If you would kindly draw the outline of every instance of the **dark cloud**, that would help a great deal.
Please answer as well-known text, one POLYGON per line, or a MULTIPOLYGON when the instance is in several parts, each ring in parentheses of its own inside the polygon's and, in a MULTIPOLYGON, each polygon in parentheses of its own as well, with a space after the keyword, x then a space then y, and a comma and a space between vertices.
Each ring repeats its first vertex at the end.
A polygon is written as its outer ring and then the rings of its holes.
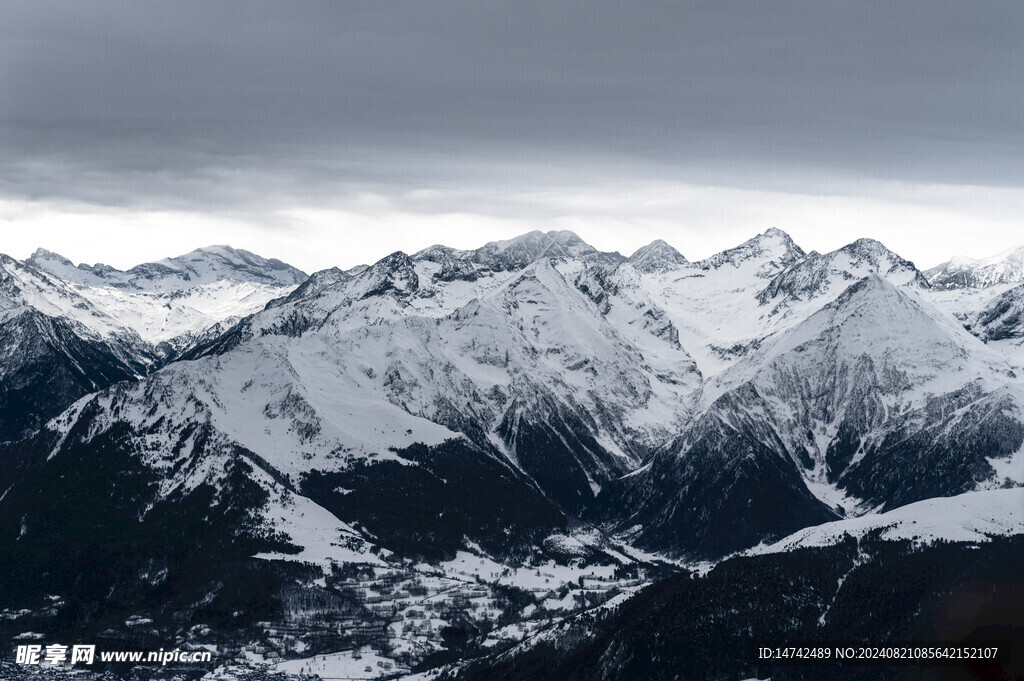
POLYGON ((5 2, 0 40, 0 192, 25 198, 70 197, 94 202, 213 206, 281 197, 319 196, 369 187, 405 188, 474 182, 519 185, 572 176, 635 177, 660 174, 727 184, 784 185, 835 175, 932 182, 1021 186, 1024 182, 1024 89, 1022 85, 1024 6, 1019 2, 610 2, 602 0, 523 1, 197 2, 72 2, 5 2))

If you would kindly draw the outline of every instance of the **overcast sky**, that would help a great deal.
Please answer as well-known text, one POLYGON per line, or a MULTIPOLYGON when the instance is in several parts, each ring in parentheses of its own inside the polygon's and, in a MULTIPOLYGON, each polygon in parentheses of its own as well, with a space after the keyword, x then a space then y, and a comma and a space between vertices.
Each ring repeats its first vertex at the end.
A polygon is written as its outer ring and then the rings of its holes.
POLYGON ((226 243, 290 261, 307 270, 373 261, 396 249, 413 251, 437 241, 464 248, 538 228, 572 229, 597 247, 625 252, 662 237, 691 258, 703 257, 776 225, 808 249, 827 250, 870 235, 926 268, 958 253, 985 257, 1024 240, 1024 1, 818 2, 677 2, 582 0, 441 0, 146 2, 0 1, 0 251, 23 258, 40 245, 81 261, 124 267, 214 243, 226 243))

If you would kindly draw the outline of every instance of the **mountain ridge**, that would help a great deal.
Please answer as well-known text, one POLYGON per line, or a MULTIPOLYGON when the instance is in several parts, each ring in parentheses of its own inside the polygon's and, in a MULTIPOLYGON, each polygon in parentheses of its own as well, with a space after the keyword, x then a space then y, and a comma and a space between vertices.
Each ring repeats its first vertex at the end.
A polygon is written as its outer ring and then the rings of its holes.
MULTIPOLYGON (((138 291, 66 281, 31 264, 0 256, 0 370, 21 371, 34 396, 56 396, 0 443, 0 551, 31 567, 33 579, 0 564, 0 595, 19 595, 13 619, 0 618, 0 633, 94 631, 132 637, 140 617, 158 634, 201 645, 257 646, 289 660, 289 669, 323 668, 328 653, 361 670, 361 654, 402 671, 424 669, 552 632, 595 607, 650 603, 640 588, 671 573, 820 528, 867 526, 861 545, 899 568, 920 560, 890 542, 879 548, 873 522, 912 504, 1024 487, 1024 369, 1008 346, 1020 329, 1016 288, 960 296, 930 285, 912 263, 867 238, 825 254, 805 251, 776 228, 695 263, 659 240, 628 256, 598 251, 571 232, 533 232, 466 251, 436 245, 410 255, 398 250, 365 267, 323 269, 287 286, 224 279, 191 286, 172 265, 157 263, 130 275, 190 285, 184 290, 138 291), (126 309, 169 304, 172 314, 149 317, 145 337, 131 330, 126 309), (196 549, 179 556, 152 538, 193 535, 196 549), (157 331, 168 334, 180 313, 190 336, 169 336, 165 355, 155 355, 157 331), (70 604, 55 620, 41 604, 52 593, 70 604), (132 538, 131 546, 116 555, 103 532, 132 538), (62 341, 38 347, 24 341, 29 336, 62 341), (72 375, 74 391, 52 388, 72 375), (66 579, 79 572, 97 575, 87 582, 66 579), (61 512, 76 518, 62 530, 61 512), (949 312, 963 300, 963 318, 949 312)), ((832 610, 844 573, 857 567, 857 547, 843 538, 835 544, 795 547, 813 560, 782 592, 813 583, 808 626, 832 610)), ((788 551, 745 562, 766 579, 799 562, 788 551)), ((939 546, 928 549, 969 562, 969 552, 939 546)), ((989 557, 1013 549, 1001 541, 981 550, 989 557)))
POLYGON ((976 259, 963 256, 958 256, 925 271, 924 274, 932 285, 940 290, 952 290, 968 288, 986 288, 999 284, 1024 282, 1024 246, 1019 246, 989 257, 976 259))
POLYGON ((83 263, 76 266, 67 258, 42 248, 37 249, 25 262, 35 267, 78 284, 163 292, 191 287, 226 279, 272 284, 280 286, 298 285, 308 277, 304 272, 273 258, 267 259, 245 250, 222 245, 194 249, 183 255, 137 265, 124 271, 99 263, 91 266, 83 263))

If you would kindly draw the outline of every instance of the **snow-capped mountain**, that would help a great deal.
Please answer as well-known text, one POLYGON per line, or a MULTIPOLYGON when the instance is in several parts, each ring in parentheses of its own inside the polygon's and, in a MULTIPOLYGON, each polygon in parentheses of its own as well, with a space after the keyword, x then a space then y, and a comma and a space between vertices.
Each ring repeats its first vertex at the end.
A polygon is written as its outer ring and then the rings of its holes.
POLYGON ((146 344, 134 331, 125 328, 76 292, 73 286, 0 253, 0 416, 0 441, 25 438, 77 399, 114 383, 144 374, 156 359, 146 344))
POLYGON ((1018 247, 987 258, 975 259, 963 256, 959 256, 928 270, 924 274, 933 287, 940 290, 946 290, 968 288, 983 288, 999 284, 1024 282, 1024 247, 1018 247))
POLYGON ((820 523, 830 514, 898 505, 1002 482, 990 460, 1006 460, 1024 444, 1019 378, 1002 356, 977 340, 918 294, 919 276, 875 245, 856 243, 858 252, 869 246, 879 269, 842 290, 836 283, 863 273, 864 258, 851 259, 844 248, 826 258, 813 254, 775 277, 761 298, 767 308, 786 290, 808 310, 839 289, 842 293, 795 326, 777 332, 704 385, 694 424, 646 465, 608 487, 603 501, 605 518, 630 509, 619 525, 644 546, 665 551, 682 550, 707 555, 742 548, 756 536, 783 536, 798 527, 820 523), (795 277, 793 273, 833 270, 819 267, 822 261, 847 265, 838 276, 795 277), (776 284, 785 281, 819 282, 812 287, 792 288, 776 284))
POLYGON ((1017 285, 994 297, 979 311, 972 315, 965 315, 966 319, 965 328, 985 342, 993 341, 1014 340, 1024 338, 1024 285, 1017 285))
POLYGON ((538 231, 533 232, 508 240, 491 242, 476 250, 457 253, 462 258, 491 269, 501 270, 521 268, 541 258, 575 258, 588 263, 612 267, 621 262, 624 258, 616 252, 601 252, 589 245, 571 231, 553 231, 545 233, 538 231))
MULTIPOLYGON (((781 230, 771 229, 730 250, 693 262, 664 242, 653 242, 627 258, 595 249, 570 232, 535 232, 466 251, 436 245, 412 255, 397 251, 368 266, 304 274, 275 261, 219 246, 122 272, 99 266, 77 266, 44 251, 23 263, 4 258, 0 370, 45 390, 73 373, 75 390, 55 391, 60 407, 30 405, 0 452, 0 549, 36 577, 0 565, 0 594, 20 593, 18 608, 33 612, 49 594, 64 594, 98 630, 124 632, 129 614, 151 619, 156 631, 222 629, 290 657, 365 650, 409 669, 434 655, 469 655, 452 644, 455 629, 489 646, 514 642, 574 610, 614 599, 609 584, 631 589, 679 559, 716 559, 815 527, 878 530, 903 505, 967 493, 1009 498, 1024 484, 1024 372, 1004 342, 1016 335, 1018 291, 1003 283, 972 299, 971 313, 954 314, 953 292, 936 290, 912 264, 873 240, 860 240, 830 253, 806 253, 781 230), (88 588, 67 577, 97 560, 117 567, 88 588), (355 618, 314 635, 302 628, 325 612, 355 618), (467 613, 428 616, 422 599, 446 603, 449 592, 467 613), (194 550, 180 557, 152 538, 194 536, 194 550), (120 555, 102 539, 111 532, 132 539, 120 555), (47 561, 74 566, 70 571, 47 570, 47 561)), ((55 622, 37 614, 0 619, 0 631, 57 630, 55 622)), ((831 567, 807 578, 828 583, 814 599, 817 619, 838 591, 831 567)), ((858 560, 848 545, 815 546, 842 563, 858 560)), ((787 559, 760 556, 766 575, 787 559)), ((17 415, 14 392, 0 413, 17 415)))
MULTIPOLYGON (((165 368, 164 399, 185 422, 197 416, 186 406, 208 393, 211 428, 256 454, 297 485, 308 469, 338 472, 354 461, 372 464, 392 450, 462 440, 572 514, 592 512, 651 549, 710 554, 733 550, 847 513, 995 484, 990 459, 1001 460, 1015 452, 1020 419, 1016 374, 1004 359, 927 302, 928 284, 912 264, 873 241, 863 239, 829 254, 805 253, 784 233, 774 228, 734 249, 692 264, 665 244, 653 243, 628 259, 600 253, 569 232, 532 233, 467 252, 436 246, 412 256, 397 252, 366 268, 324 270, 218 336, 210 334, 180 364, 165 368), (295 468, 295 451, 304 451, 302 466, 295 468), (767 507, 786 498, 779 513, 767 507)), ((125 400, 146 403, 149 393, 137 391, 125 400)), ((184 428, 166 415, 160 428, 184 428)))
MULTIPOLYGON (((671 332, 694 361, 704 378, 716 374, 757 344, 774 330, 775 321, 769 318, 770 310, 756 299, 774 277, 805 257, 804 252, 783 231, 773 228, 739 246, 697 262, 686 262, 677 258, 660 258, 658 267, 637 267, 637 261, 625 263, 606 276, 610 292, 617 291, 624 297, 617 307, 611 299, 607 304, 612 308, 641 310, 651 323, 671 324, 671 332)), ((646 247, 656 253, 665 251, 656 243, 646 247)), ((638 259, 642 265, 646 258, 642 248, 638 259)))
MULTIPOLYGON (((809 304, 811 310, 816 309, 815 302, 834 298, 852 283, 867 276, 877 274, 895 285, 928 288, 928 282, 912 263, 891 252, 880 242, 870 239, 861 239, 825 255, 813 252, 778 275, 757 296, 759 304, 770 307, 772 314, 790 313, 791 308, 809 304)), ((800 318, 806 316, 806 309, 803 315, 797 314, 800 318)))
POLYGON ((246 282, 282 287, 298 285, 308 277, 305 273, 276 259, 266 259, 247 251, 221 245, 197 249, 187 254, 150 263, 141 264, 124 271, 102 264, 76 266, 68 259, 44 249, 39 249, 26 260, 27 264, 71 282, 89 286, 105 286, 138 291, 171 292, 223 281, 246 282))
POLYGON ((687 259, 675 249, 663 240, 658 239, 634 252, 625 262, 629 264, 638 271, 646 273, 675 269, 688 263, 687 259))
POLYGON ((315 275, 287 299, 242 322, 222 338, 190 356, 229 355, 236 350, 273 337, 300 338, 312 357, 331 350, 329 386, 350 385, 355 399, 381 401, 459 433, 518 467, 566 507, 578 510, 608 481, 629 470, 685 417, 685 396, 700 384, 692 362, 680 348, 667 345, 664 352, 675 356, 677 365, 656 372, 636 345, 637 330, 619 331, 601 312, 601 307, 572 282, 574 261, 542 258, 519 270, 479 273, 471 281, 438 279, 435 262, 394 254, 353 276, 333 271, 315 275), (445 308, 469 300, 450 311, 445 308))
POLYGON ((305 275, 294 268, 226 247, 213 247, 122 272, 100 265, 75 267, 61 256, 39 249, 25 263, 0 255, 0 322, 2 326, 0 371, 5 379, 2 394, 4 418, 0 422, 0 440, 25 436, 80 397, 120 381, 145 375, 191 346, 223 332, 242 317, 264 307, 270 300, 288 294, 305 275))
POLYGON ((762 545, 748 551, 745 555, 758 555, 792 551, 799 548, 833 546, 853 538, 861 538, 871 535, 885 541, 911 541, 923 546, 940 541, 986 543, 999 536, 1024 535, 1024 487, 971 492, 956 496, 932 498, 906 505, 884 513, 871 514, 806 528, 771 545, 762 545))
POLYGON ((76 266, 60 255, 39 248, 24 264, 60 278, 119 324, 136 332, 148 343, 159 348, 160 355, 173 357, 207 336, 209 328, 221 325, 228 318, 240 318, 264 307, 269 301, 286 295, 307 278, 306 274, 276 259, 266 259, 252 253, 223 246, 214 246, 195 250, 182 256, 136 266, 127 271, 121 271, 102 264, 76 266))
POLYGON ((804 252, 792 239, 788 234, 774 227, 740 245, 695 263, 699 269, 706 271, 724 269, 727 265, 737 269, 742 269, 752 263, 756 264, 756 273, 759 278, 767 278, 795 263, 805 256, 804 252))

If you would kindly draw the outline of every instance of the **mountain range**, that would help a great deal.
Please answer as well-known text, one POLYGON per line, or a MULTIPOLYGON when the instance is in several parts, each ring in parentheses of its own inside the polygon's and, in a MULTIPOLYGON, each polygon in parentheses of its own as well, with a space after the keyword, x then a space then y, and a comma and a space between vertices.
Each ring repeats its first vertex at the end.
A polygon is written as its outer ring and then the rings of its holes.
MULTIPOLYGON (((932 516, 925 545, 953 567, 907 603, 929 613, 928 593, 974 571, 997 590, 1015 588, 990 561, 1006 561, 1024 530, 1016 488, 1024 486, 1024 274, 1019 250, 988 261, 954 260, 924 273, 877 241, 862 239, 829 253, 807 252, 774 227, 736 247, 694 262, 662 240, 626 256, 597 250, 571 232, 535 232, 465 251, 439 245, 354 268, 305 273, 280 261, 220 245, 122 271, 103 265, 85 266, 40 249, 24 262, 0 255, 0 550, 0 631, 16 639, 73 634, 105 641, 212 647, 231 665, 364 678, 435 671, 466 678, 532 678, 534 661, 561 665, 566 678, 654 678, 624 612, 664 623, 666 602, 692 597, 713 618, 726 601, 730 573, 764 581, 803 554, 810 562, 805 579, 821 584, 793 625, 803 635, 831 610, 851 619, 857 612, 833 572, 864 573, 865 594, 885 586, 871 570, 920 564, 914 532, 885 530, 932 516), (604 677, 572 655, 585 643, 600 648, 604 677), (697 566, 712 566, 698 595, 687 581, 697 566), (989 544, 977 556, 937 545, 989 544)), ((795 596, 795 581, 748 611, 766 626, 773 599, 795 596)), ((889 634, 911 636, 920 621, 896 618, 889 634)), ((753 666, 735 658, 722 673, 755 673, 753 666)), ((829 624, 835 637, 868 635, 858 628, 829 624)))

